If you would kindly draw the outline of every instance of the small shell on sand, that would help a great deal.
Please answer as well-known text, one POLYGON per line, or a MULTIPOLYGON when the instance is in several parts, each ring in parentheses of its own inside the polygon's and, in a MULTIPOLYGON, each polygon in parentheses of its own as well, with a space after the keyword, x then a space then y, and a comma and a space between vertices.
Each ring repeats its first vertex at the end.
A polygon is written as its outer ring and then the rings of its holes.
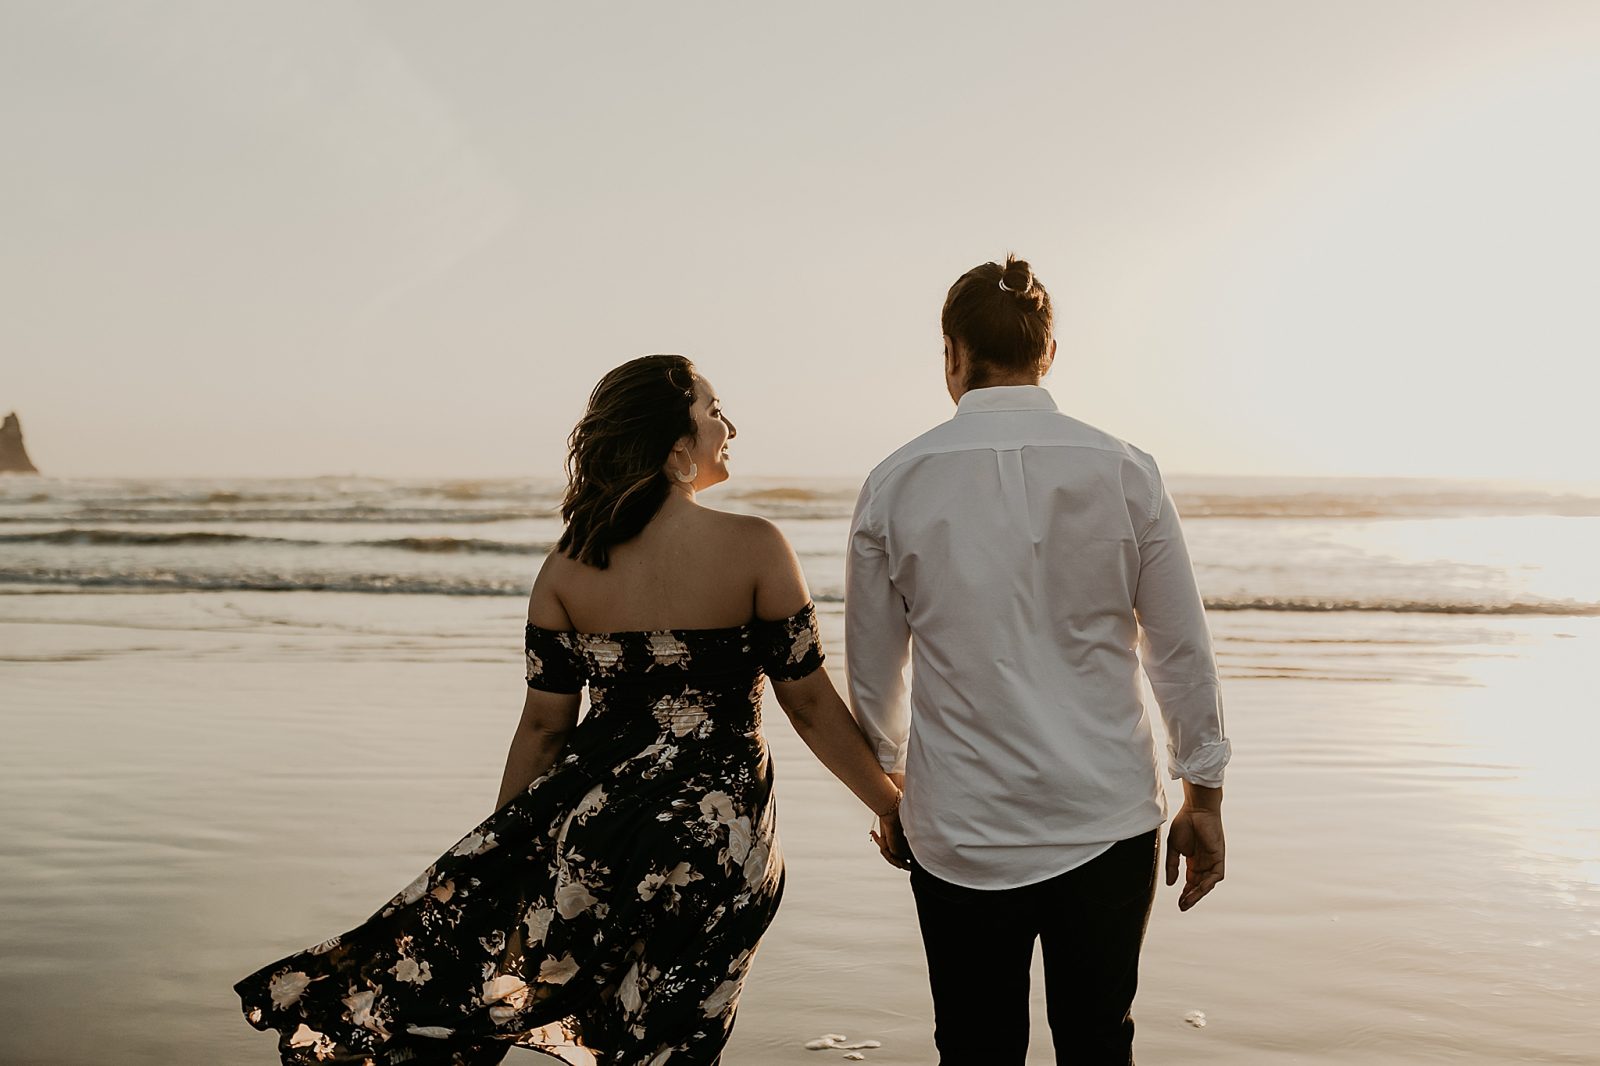
POLYGON ((882 1046, 881 1042, 876 1040, 861 1040, 852 1042, 836 1042, 834 1046, 838 1049, 843 1050, 874 1049, 882 1046))
POLYGON ((1207 1023, 1206 1016, 1203 1011, 1193 1010, 1184 1015, 1184 1021, 1191 1026, 1195 1028, 1204 1028, 1207 1023))
POLYGON ((848 1060, 860 1061, 865 1059, 864 1055, 858 1051, 853 1051, 846 1053, 843 1057, 843 1059, 848 1060))

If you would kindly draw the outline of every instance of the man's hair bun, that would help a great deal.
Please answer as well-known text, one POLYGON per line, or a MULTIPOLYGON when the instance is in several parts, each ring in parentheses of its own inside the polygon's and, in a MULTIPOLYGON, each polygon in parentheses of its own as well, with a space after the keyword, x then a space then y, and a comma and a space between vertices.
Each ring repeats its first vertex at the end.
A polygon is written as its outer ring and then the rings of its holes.
POLYGON ((1000 280, 1001 288, 1018 295, 1027 294, 1034 284, 1034 277, 1030 266, 1026 261, 1018 259, 1013 255, 1008 255, 1000 280))
POLYGON ((1035 311, 1042 310, 1048 302, 1048 297, 1034 275, 1030 265, 1027 261, 1019 259, 1014 255, 1008 254, 999 282, 999 287, 1011 295, 1028 310, 1035 311))

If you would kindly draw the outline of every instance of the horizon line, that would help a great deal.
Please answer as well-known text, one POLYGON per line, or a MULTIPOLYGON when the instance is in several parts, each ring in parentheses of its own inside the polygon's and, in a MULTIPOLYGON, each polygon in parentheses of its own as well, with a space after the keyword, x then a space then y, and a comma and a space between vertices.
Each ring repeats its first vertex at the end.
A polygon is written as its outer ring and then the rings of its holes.
MULTIPOLYGON (((483 473, 419 474, 372 473, 355 471, 259 474, 213 473, 170 474, 90 473, 64 474, 0 471, 0 478, 35 479, 43 481, 301 481, 349 479, 354 480, 439 482, 508 482, 525 481, 559 483, 566 481, 564 475, 483 473)), ((1249 473, 1179 470, 1162 473, 1168 481, 1215 479, 1247 481, 1289 480, 1315 482, 1349 481, 1520 485, 1525 486, 1551 486, 1600 490, 1600 480, 1527 475, 1457 475, 1344 473, 1249 473)), ((761 481, 862 483, 871 468, 856 474, 832 473, 751 473, 739 475, 706 491, 714 491, 744 480, 761 481)))

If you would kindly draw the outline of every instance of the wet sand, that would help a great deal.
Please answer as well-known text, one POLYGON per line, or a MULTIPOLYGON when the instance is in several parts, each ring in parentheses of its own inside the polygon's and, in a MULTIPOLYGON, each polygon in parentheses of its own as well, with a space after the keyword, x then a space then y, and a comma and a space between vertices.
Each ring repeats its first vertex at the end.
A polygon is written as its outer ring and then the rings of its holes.
MULTIPOLYGON (((0 603, 0 1062, 15 1065, 273 1063, 273 1041, 242 1023, 229 984, 258 965, 356 924, 488 811, 521 698, 519 601, 298 593, 9 596, 0 603)), ((1592 770, 1600 732, 1590 677, 1600 642, 1600 620, 1239 613, 1214 616, 1236 758, 1228 780, 1229 879, 1197 910, 1179 915, 1175 889, 1162 889, 1148 939, 1136 1015, 1141 1063, 1600 1062, 1594 1007, 1600 993, 1600 787, 1592 770)), ((830 1031, 883 1042, 865 1061, 916 1065, 934 1061, 920 947, 904 877, 881 862, 865 836, 870 816, 810 758, 770 699, 766 724, 776 760, 788 893, 745 990, 729 1065, 839 1062, 841 1051, 806 1051, 802 1044, 830 1031)), ((1041 999, 1035 1002, 1032 1064, 1053 1062, 1041 999)), ((841 618, 831 605, 822 618, 836 677, 842 674, 841 618)))

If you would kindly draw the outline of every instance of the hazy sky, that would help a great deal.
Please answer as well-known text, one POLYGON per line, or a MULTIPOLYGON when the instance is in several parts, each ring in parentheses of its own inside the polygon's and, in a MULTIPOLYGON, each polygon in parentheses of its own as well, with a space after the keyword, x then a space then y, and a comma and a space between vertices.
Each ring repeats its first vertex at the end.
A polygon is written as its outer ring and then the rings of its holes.
POLYGON ((1412 2, 593 4, 0 1, 0 290, 0 410, 19 410, 36 463, 56 475, 296 474, 553 475, 586 394, 603 370, 641 353, 677 350, 699 361, 740 426, 735 466, 751 474, 857 474, 951 410, 941 386, 938 315, 945 289, 964 269, 1013 249, 1031 260, 1056 299, 1061 359, 1049 383, 1064 409, 1151 450, 1170 472, 1595 477, 1600 461, 1600 3, 1412 2))

